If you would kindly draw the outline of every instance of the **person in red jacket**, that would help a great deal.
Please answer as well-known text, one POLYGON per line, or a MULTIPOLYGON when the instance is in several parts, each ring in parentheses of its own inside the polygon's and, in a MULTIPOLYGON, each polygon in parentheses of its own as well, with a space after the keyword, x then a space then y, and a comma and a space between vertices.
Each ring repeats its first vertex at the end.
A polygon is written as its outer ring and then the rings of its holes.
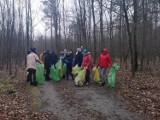
POLYGON ((101 86, 104 86, 105 84, 105 78, 106 70, 107 68, 112 66, 112 61, 107 49, 105 48, 101 50, 103 51, 102 52, 99 57, 97 67, 99 66, 101 69, 100 70, 101 78, 101 82, 102 82, 101 86))
POLYGON ((86 51, 88 50, 84 49, 83 51, 83 55, 82 68, 87 68, 86 75, 86 79, 85 84, 88 85, 90 84, 90 72, 92 60, 91 54, 86 51))

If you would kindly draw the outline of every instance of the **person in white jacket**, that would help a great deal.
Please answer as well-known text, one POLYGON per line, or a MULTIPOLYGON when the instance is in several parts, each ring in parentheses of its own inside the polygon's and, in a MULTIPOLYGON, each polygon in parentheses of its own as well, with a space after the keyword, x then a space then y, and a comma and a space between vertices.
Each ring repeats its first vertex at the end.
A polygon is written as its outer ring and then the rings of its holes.
POLYGON ((36 77, 36 62, 43 63, 38 59, 40 58, 36 55, 36 51, 35 50, 37 49, 33 48, 32 48, 30 52, 27 56, 27 66, 26 70, 29 72, 27 78, 27 80, 30 84, 31 85, 37 86, 36 77))

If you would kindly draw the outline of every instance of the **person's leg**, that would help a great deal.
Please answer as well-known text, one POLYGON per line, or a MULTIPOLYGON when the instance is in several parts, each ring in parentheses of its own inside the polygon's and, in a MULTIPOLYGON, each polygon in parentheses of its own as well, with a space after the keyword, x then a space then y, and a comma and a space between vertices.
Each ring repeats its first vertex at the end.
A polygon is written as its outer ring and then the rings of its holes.
POLYGON ((29 72, 27 70, 27 80, 26 80, 29 84, 30 81, 29 76, 29 72))
POLYGON ((85 82, 87 85, 90 84, 90 70, 87 69, 86 74, 86 82, 85 82))
POLYGON ((33 70, 33 85, 36 86, 37 86, 36 75, 36 70, 33 70))
POLYGON ((106 84, 105 83, 106 77, 105 79, 106 72, 106 68, 101 68, 101 78, 102 86, 106 84))
POLYGON ((69 68, 69 73, 71 76, 73 81, 74 79, 72 72, 72 64, 68 66, 69 68))
MULTIPOLYGON (((65 77, 67 73, 67 72, 66 70, 66 74, 63 74, 62 79, 65 79, 65 77)), ((63 64, 64 66, 64 63, 63 64)), ((63 66, 62 65, 62 67, 63 67, 63 66)))
POLYGON ((46 77, 45 75, 46 81, 49 81, 50 79, 49 75, 50 73, 50 69, 48 68, 46 68, 46 77))
POLYGON ((67 71, 66 72, 67 80, 69 80, 69 65, 67 63, 67 71))
POLYGON ((30 85, 33 85, 32 78, 32 71, 30 70, 28 70, 29 74, 28 72, 28 77, 30 85))

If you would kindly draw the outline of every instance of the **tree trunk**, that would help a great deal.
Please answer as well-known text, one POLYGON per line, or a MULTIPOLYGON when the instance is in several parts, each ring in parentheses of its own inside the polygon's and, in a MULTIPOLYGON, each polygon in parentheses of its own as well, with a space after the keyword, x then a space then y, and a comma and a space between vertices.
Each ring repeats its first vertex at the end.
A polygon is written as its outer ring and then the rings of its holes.
POLYGON ((134 60, 132 46, 132 35, 130 30, 130 26, 128 16, 126 8, 126 5, 125 0, 123 0, 123 9, 125 14, 125 18, 127 26, 127 31, 129 39, 129 44, 131 56, 131 62, 132 72, 132 76, 135 76, 134 64, 134 60))
POLYGON ((92 0, 92 8, 93 22, 93 32, 94 46, 94 64, 96 62, 97 52, 97 45, 96 32, 96 26, 95 17, 94 4, 94 0, 92 0))
POLYGON ((134 36, 133 34, 134 40, 134 53, 133 51, 134 55, 134 71, 136 72, 138 69, 138 57, 137 44, 137 8, 138 10, 137 6, 138 8, 137 4, 138 6, 137 0, 133 0, 134 10, 134 19, 133 17, 134 24, 134 28, 133 32, 134 36))

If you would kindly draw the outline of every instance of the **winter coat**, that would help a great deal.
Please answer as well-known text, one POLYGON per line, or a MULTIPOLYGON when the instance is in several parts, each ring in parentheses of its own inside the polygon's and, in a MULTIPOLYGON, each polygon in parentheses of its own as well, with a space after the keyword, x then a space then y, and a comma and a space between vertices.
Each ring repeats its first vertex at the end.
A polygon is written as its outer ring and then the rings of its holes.
POLYGON ((73 55, 71 54, 68 55, 67 53, 64 59, 64 63, 66 63, 68 65, 72 65, 73 57, 73 55))
POLYGON ((112 63, 110 55, 109 56, 108 51, 105 47, 102 51, 102 52, 98 60, 98 62, 97 66, 103 67, 106 68, 108 67, 108 65, 112 66, 112 63), (104 52, 106 53, 103 53, 104 52))
POLYGON ((64 64, 65 62, 66 53, 64 53, 62 52, 60 56, 60 60, 61 59, 64 64))
POLYGON ((52 53, 51 56, 51 64, 54 65, 58 62, 58 56, 54 53, 52 53))
POLYGON ((30 69, 35 69, 36 71, 36 61, 40 59, 38 57, 35 53, 31 52, 28 56, 27 54, 27 70, 30 69))
POLYGON ((45 53, 44 63, 45 69, 47 69, 51 67, 51 54, 48 52, 45 53))
POLYGON ((82 52, 78 52, 76 55, 74 65, 77 65, 77 63, 80 68, 82 63, 83 57, 83 56, 82 52))
POLYGON ((89 54, 85 54, 83 55, 82 68, 87 67, 89 70, 91 68, 92 60, 91 55, 89 54))

